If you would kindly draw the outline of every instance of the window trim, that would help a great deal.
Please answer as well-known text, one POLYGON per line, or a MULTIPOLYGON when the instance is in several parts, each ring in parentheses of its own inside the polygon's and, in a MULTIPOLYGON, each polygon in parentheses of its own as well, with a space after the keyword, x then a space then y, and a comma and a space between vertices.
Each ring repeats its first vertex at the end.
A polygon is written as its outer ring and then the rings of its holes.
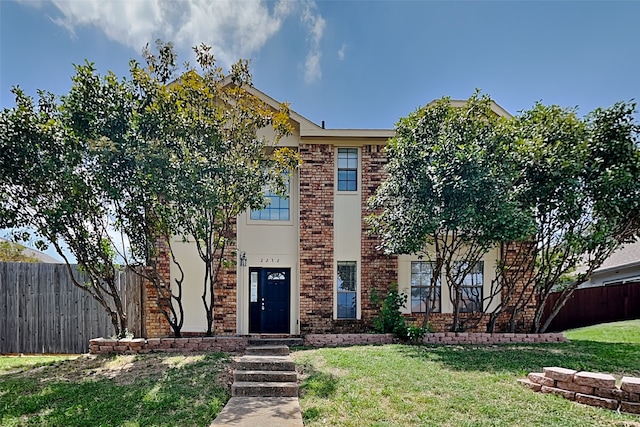
MULTIPOLYGON (((484 312, 485 309, 484 304, 484 287, 485 277, 484 264, 485 264, 484 260, 479 260, 468 274, 462 278, 463 283, 460 287, 461 297, 459 313, 465 313, 484 312), (479 310, 471 309, 473 310, 467 310, 462 302, 463 296, 466 288, 467 290, 474 289, 479 289, 479 294, 480 298, 479 301, 474 302, 474 308, 479 308, 479 310), (464 280, 470 275, 481 274, 481 279, 479 284, 465 285, 464 280), (479 268, 479 271, 474 272, 473 269, 479 268), (479 306, 475 303, 479 303, 479 306)), ((464 263, 461 261, 456 261, 455 264, 458 265, 464 263)))
POLYGON ((337 147, 335 153, 336 159, 335 163, 336 167, 335 172, 335 189, 337 193, 342 194, 359 194, 362 185, 361 172, 361 151, 359 147, 347 146, 337 147), (357 157, 356 162, 356 168, 339 168, 340 152, 342 150, 354 150, 357 157), (339 189, 340 182, 339 177, 341 171, 355 171, 355 190, 343 190, 339 189))
POLYGON ((358 320, 360 317, 360 297, 359 299, 360 289, 358 285, 359 279, 358 261, 336 261, 336 270, 334 290, 334 295, 335 307, 334 318, 337 320, 358 320), (339 289, 339 277, 338 270, 341 265, 353 266, 354 290, 352 291, 343 291, 339 289), (340 317, 339 300, 339 294, 353 294, 355 299, 354 313, 353 317, 340 317))
MULTIPOLYGON (((427 285, 413 286, 413 268, 414 264, 428 264, 431 268, 431 274, 433 277, 433 267, 434 263, 429 261, 415 261, 411 260, 410 263, 409 287, 410 293, 409 298, 409 312, 412 314, 423 314, 427 311, 413 311, 413 288, 421 289, 425 289, 434 288, 436 293, 439 287, 439 296, 436 301, 437 303, 437 307, 429 311, 429 313, 442 313, 442 277, 440 276, 437 281, 435 287, 429 284, 427 285)), ((427 303, 425 300, 425 308, 427 303)))
MULTIPOLYGON (((294 173, 290 171, 287 173, 288 177, 288 188, 287 192, 288 194, 287 199, 289 203, 289 220, 271 219, 251 219, 251 213, 255 211, 249 208, 246 213, 246 219, 247 225, 259 225, 282 226, 290 226, 294 224, 294 217, 298 213, 293 211, 296 209, 293 197, 294 195, 294 173)), ((257 210, 254 212, 259 212, 263 210, 257 210)), ((269 188, 264 188, 265 192, 269 188)), ((262 194, 266 196, 266 192, 262 194)))

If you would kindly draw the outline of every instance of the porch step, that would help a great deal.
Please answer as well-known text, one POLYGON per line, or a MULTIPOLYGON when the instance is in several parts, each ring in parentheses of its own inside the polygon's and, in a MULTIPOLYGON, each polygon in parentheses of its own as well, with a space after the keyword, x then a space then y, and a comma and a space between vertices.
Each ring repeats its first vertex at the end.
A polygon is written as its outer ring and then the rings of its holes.
POLYGON ((236 361, 235 366, 237 370, 244 371, 249 371, 253 370, 262 371, 295 371, 295 364, 290 356, 272 356, 250 355, 243 356, 236 361))
POLYGON ((236 397, 240 396, 253 397, 298 397, 298 384, 295 382, 234 382, 232 386, 232 396, 236 397))
POLYGON ((282 346, 282 345, 290 347, 293 346, 303 346, 303 338, 282 337, 276 338, 251 337, 247 340, 250 346, 282 346))
POLYGON ((258 346, 253 346, 247 347, 245 351, 245 355, 253 355, 276 356, 285 356, 289 355, 289 348, 285 345, 260 345, 258 346))
POLYGON ((297 382, 297 373, 294 371, 244 371, 236 370, 234 373, 234 382, 256 382, 260 383, 265 382, 297 382))

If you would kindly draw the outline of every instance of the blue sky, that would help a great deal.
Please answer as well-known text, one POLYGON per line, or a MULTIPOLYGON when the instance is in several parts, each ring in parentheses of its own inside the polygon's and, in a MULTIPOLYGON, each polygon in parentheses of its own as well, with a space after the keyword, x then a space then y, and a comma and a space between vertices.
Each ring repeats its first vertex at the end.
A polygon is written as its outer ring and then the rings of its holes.
POLYGON ((83 0, 42 2, 1 0, 0 5, 1 27, 0 106, 13 106, 10 87, 17 84, 33 95, 38 87, 59 94, 68 91, 74 63, 92 60, 101 72, 111 70, 122 76, 127 75, 129 59, 140 59, 141 46, 158 38, 176 43, 180 60, 193 60, 189 47, 204 42, 211 45, 224 68, 239 57, 250 59, 256 87, 280 101, 289 101, 294 110, 318 124, 324 119, 329 128, 391 128, 399 118, 443 95, 464 100, 478 87, 511 113, 530 108, 536 102, 579 107, 581 113, 622 100, 640 99, 640 1, 553 1, 526 2, 518 1, 445 1, 269 1, 145 1, 83 0))
POLYGON ((69 90, 74 65, 90 59, 102 73, 111 70, 120 76, 127 76, 129 59, 139 59, 143 45, 158 38, 175 43, 181 61, 193 59, 190 47, 203 42, 213 46, 213 52, 225 68, 240 57, 250 59, 256 87, 279 101, 289 101, 293 110, 319 124, 324 120, 328 128, 392 128, 399 118, 443 95, 465 100, 477 87, 513 114, 533 106, 536 101, 578 108, 581 114, 623 100, 640 99, 640 1, 491 1, 299 1, 121 0, 0 1, 0 108, 14 106, 10 88, 17 84, 33 96, 39 87, 60 95, 69 90))

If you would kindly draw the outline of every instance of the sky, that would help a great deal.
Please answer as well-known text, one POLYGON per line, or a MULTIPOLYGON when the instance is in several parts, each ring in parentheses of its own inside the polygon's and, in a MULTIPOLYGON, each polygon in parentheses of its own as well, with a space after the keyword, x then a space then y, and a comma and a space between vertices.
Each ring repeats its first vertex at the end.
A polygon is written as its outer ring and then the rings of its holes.
POLYGON ((40 88, 60 95, 69 90, 75 65, 90 60, 102 74, 110 70, 122 77, 128 76, 129 59, 141 60, 142 47, 159 39, 175 43, 179 61, 195 61, 190 47, 202 43, 209 44, 223 69, 240 58, 250 59, 255 87, 279 101, 288 101, 292 109, 315 123, 325 122, 327 128, 392 128, 399 118, 442 96, 466 100, 477 87, 514 115, 538 102, 578 108, 580 114, 621 101, 640 100, 640 1, 379 1, 129 0, 82 0, 24 1, 0 0, 0 108, 14 106, 10 88, 17 84, 34 97, 40 88))
POLYGON ((288 101, 293 110, 319 125, 324 120, 327 128, 391 128, 401 118, 442 95, 465 100, 478 88, 512 114, 531 108, 537 102, 578 108, 581 114, 622 101, 640 100, 640 0, 614 1, 429 1, 211 0, 20 0, 0 0, 0 108, 10 108, 15 104, 10 90, 15 84, 34 97, 40 88, 59 95, 69 91, 75 64, 91 61, 102 74, 110 71, 127 78, 130 59, 140 60, 143 46, 158 39, 175 43, 179 61, 195 62, 191 47, 203 43, 211 46, 220 66, 227 68, 239 58, 249 59, 255 87, 279 101, 288 101))

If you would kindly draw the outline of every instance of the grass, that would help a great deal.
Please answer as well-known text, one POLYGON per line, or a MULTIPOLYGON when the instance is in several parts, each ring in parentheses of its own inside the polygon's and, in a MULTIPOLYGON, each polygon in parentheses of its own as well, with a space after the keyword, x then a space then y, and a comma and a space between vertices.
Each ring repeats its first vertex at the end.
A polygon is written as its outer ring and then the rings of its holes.
POLYGON ((617 343, 629 343, 640 344, 640 319, 635 320, 625 321, 604 324, 571 330, 564 334, 571 340, 617 343))
MULTIPOLYGON (((300 399, 305 425, 315 426, 554 426, 640 426, 640 417, 578 404, 553 395, 535 393, 518 384, 515 379, 525 377, 528 372, 540 372, 544 366, 560 366, 573 369, 612 373, 619 378, 624 375, 640 376, 640 324, 632 322, 624 327, 626 334, 599 333, 597 328, 587 331, 571 331, 566 334, 575 340, 567 343, 527 345, 465 346, 411 346, 397 345, 301 350, 294 353, 294 358, 304 374, 300 399), (593 337, 607 337, 615 343, 596 341, 593 337)), ((618 325, 601 325, 603 329, 614 328, 618 330, 618 325)))
POLYGON ((220 352, 204 355, 153 354, 134 356, 82 356, 71 359, 62 357, 0 357, 0 426, 11 426, 202 426, 210 424, 229 399, 229 357, 220 352))
MULTIPOLYGON (((574 330, 565 333, 572 341, 567 343, 480 346, 418 346, 396 345, 314 349, 299 349, 292 354, 302 372, 300 401, 306 426, 627 426, 640 427, 640 417, 578 404, 553 395, 535 393, 517 384, 516 379, 547 366, 560 366, 573 369, 612 373, 618 378, 624 375, 640 376, 640 320, 574 330)), ((133 356, 58 356, 0 357, 0 426, 205 426, 210 424, 229 398, 231 363, 228 355, 213 353, 202 355, 152 354, 133 356)))

